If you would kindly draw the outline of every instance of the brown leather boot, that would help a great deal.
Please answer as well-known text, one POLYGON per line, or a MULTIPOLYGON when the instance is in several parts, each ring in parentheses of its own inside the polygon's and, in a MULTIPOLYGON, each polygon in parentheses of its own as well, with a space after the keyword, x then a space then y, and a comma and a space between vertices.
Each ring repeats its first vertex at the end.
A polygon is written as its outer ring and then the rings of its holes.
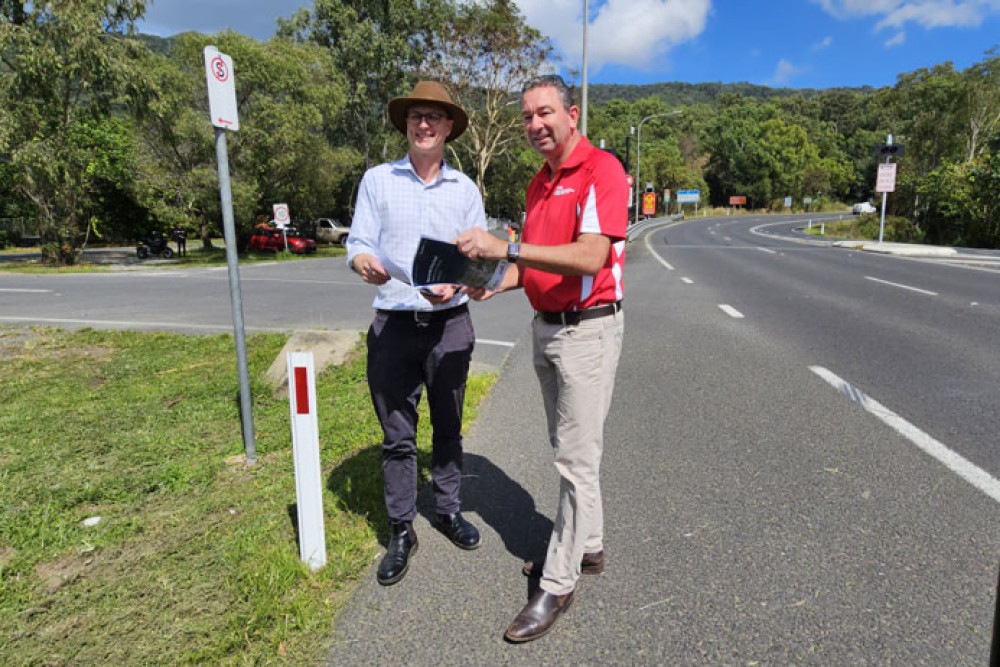
POLYGON ((534 640, 550 631, 558 617, 569 608, 573 598, 574 592, 563 595, 553 595, 539 588, 508 628, 505 634, 507 640, 516 643, 521 643, 534 640))
MULTIPOLYGON (((605 561, 603 550, 598 552, 584 554, 581 560, 581 573, 593 575, 602 573, 605 568, 605 561)), ((544 566, 544 560, 539 561, 526 561, 522 568, 522 572, 525 576, 533 578, 541 578, 544 566)))

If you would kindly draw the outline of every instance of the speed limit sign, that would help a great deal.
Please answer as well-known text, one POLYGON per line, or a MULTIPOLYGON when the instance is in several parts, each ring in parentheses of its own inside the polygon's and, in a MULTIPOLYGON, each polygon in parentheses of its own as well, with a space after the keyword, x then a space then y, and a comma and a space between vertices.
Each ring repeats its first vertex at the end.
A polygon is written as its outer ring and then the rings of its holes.
POLYGON ((273 204, 273 214, 275 223, 279 227, 284 227, 288 225, 290 221, 290 213, 287 204, 273 204))

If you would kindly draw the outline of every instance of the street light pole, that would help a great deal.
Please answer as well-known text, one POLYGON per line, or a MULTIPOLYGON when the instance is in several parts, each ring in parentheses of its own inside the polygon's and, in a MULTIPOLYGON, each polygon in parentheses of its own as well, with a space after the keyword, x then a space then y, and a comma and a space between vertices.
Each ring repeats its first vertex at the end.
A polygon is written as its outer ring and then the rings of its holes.
POLYGON ((641 195, 639 194, 645 190, 640 191, 641 185, 640 174, 641 176, 641 127, 644 122, 653 118, 678 115, 684 112, 678 109, 667 113, 655 114, 650 115, 643 118, 639 121, 637 133, 637 156, 635 186, 636 190, 636 195, 634 221, 637 225, 639 215, 641 195))
POLYGON ((588 6, 588 0, 584 0, 583 21, 583 40, 582 63, 582 83, 581 106, 582 120, 580 128, 582 136, 587 136, 588 98, 587 47, 587 34, 589 7, 588 6))

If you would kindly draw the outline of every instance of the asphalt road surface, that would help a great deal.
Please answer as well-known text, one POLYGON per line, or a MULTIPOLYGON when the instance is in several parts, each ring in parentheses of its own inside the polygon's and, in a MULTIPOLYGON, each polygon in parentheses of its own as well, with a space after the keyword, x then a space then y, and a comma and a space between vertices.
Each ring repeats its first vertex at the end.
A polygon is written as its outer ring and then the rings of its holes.
MULTIPOLYGON (((227 267, 173 269, 169 264, 149 264, 145 266, 128 265, 106 273, 52 275, 0 274, 0 325, 36 324, 64 328, 111 328, 171 331, 190 334, 233 333, 233 320, 227 267)), ((341 258, 245 264, 239 268, 244 321, 247 332, 313 329, 364 331, 372 320, 375 288, 361 282, 341 258)), ((530 319, 531 309, 523 299, 471 305, 478 340, 472 361, 477 369, 497 369, 530 319)))
MULTIPOLYGON (((1000 321, 1000 269, 988 252, 942 260, 905 259, 838 248, 795 231, 804 218, 700 218, 647 233, 629 245, 626 273, 626 338, 607 433, 602 475, 605 502, 607 571, 581 581, 573 607, 546 638, 519 647, 503 642, 502 632, 531 592, 532 583, 520 575, 521 561, 544 553, 558 490, 526 331, 530 313, 522 294, 502 295, 473 309, 482 364, 503 366, 501 376, 466 440, 463 506, 467 516, 481 527, 485 545, 475 552, 460 552, 427 524, 434 509, 426 488, 421 491, 420 546, 407 576, 394 587, 379 587, 371 569, 339 623, 329 664, 763 664, 985 665, 989 656, 1000 550, 1000 416, 1000 359, 995 353, 1000 321)), ((107 326, 200 332, 232 329, 225 270, 168 270, 99 275, 37 276, 0 275, 0 324, 44 323, 54 326, 107 326)), ((371 290, 359 284, 338 259, 250 266, 243 270, 244 305, 249 329, 364 328, 370 319, 371 290)))
POLYGON ((772 664, 984 665, 988 658, 1000 550, 997 436, 998 363, 994 351, 1000 311, 1000 281, 994 272, 838 249, 797 234, 794 243, 758 227, 777 219, 698 219, 648 234, 630 245, 626 273, 626 340, 607 434, 603 473, 608 571, 582 580, 573 607, 546 638, 518 647, 502 641, 503 630, 530 594, 532 583, 520 575, 521 560, 543 554, 558 491, 527 339, 515 348, 468 439, 462 506, 484 532, 484 546, 474 553, 457 550, 427 525, 434 509, 425 491, 416 530, 422 542, 406 578, 393 587, 379 587, 370 574, 341 620, 329 664, 772 664))

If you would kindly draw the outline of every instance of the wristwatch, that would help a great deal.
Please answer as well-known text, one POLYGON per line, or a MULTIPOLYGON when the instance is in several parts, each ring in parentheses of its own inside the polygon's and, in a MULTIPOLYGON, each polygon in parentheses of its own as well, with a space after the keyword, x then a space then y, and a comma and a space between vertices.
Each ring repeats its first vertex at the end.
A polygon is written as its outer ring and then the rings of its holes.
POLYGON ((507 249, 507 261, 510 263, 516 263, 519 257, 520 251, 520 243, 509 243, 507 249))

